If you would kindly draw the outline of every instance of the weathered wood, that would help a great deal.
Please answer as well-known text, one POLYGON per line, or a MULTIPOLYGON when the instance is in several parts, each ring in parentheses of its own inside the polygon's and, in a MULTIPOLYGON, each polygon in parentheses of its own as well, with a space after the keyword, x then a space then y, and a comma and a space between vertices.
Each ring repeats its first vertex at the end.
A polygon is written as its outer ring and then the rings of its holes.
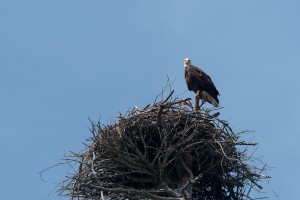
POLYGON ((93 134, 90 143, 86 145, 86 150, 79 154, 74 153, 66 157, 66 161, 71 161, 79 166, 78 172, 68 177, 61 188, 61 192, 75 199, 100 199, 106 196, 112 199, 146 199, 170 199, 174 200, 195 199, 203 199, 212 200, 217 198, 226 199, 239 199, 248 198, 247 193, 253 186, 259 191, 262 187, 257 183, 268 176, 259 174, 261 169, 246 161, 253 158, 245 153, 245 147, 257 144, 241 141, 240 133, 234 133, 227 122, 218 118, 220 112, 199 108, 201 112, 194 112, 190 105, 190 99, 173 99, 173 90, 168 97, 152 105, 148 105, 141 110, 137 109, 129 110, 125 116, 120 116, 118 121, 109 125, 104 125, 99 122, 92 124, 91 130, 93 134), (243 145, 243 150, 237 147, 243 145))

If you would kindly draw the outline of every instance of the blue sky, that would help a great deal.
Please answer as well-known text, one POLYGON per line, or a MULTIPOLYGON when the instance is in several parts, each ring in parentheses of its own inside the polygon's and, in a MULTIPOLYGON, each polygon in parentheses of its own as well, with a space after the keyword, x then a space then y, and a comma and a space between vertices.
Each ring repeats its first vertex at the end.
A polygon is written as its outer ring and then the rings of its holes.
POLYGON ((295 0, 214 0, 210 1, 192 0, 154 0, 150 1, 132 0, 112 0, 108 1, 94 0, 65 0, 61 1, 19 0, 0 0, 0 113, 1 199, 13 200, 26 199, 34 200, 47 199, 64 199, 51 192, 57 183, 65 178, 67 167, 54 168, 43 175, 47 182, 42 182, 38 174, 40 170, 57 163, 71 150, 77 152, 83 148, 82 142, 90 136, 88 117, 95 121, 101 117, 103 124, 115 118, 119 112, 125 113, 132 106, 142 107, 152 102, 166 82, 167 76, 174 81, 173 88, 176 94, 184 93, 182 98, 195 96, 187 90, 183 76, 183 60, 187 57, 191 58, 193 64, 200 67, 211 76, 221 95, 220 101, 223 108, 220 117, 229 121, 236 132, 248 129, 255 131, 243 138, 253 138, 259 145, 256 155, 273 168, 267 174, 273 177, 268 184, 264 184, 264 190, 271 200, 276 198, 271 189, 277 193, 280 199, 298 199, 300 186, 298 169, 300 164, 299 147, 300 97, 299 91, 300 79, 300 2, 295 0))

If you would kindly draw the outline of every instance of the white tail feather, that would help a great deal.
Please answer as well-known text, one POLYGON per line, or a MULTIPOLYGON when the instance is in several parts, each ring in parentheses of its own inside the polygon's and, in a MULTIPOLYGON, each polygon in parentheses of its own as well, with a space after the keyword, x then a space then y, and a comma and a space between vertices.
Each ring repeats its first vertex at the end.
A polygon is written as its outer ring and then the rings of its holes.
POLYGON ((205 91, 202 91, 202 97, 204 101, 206 101, 210 102, 213 106, 218 107, 218 103, 217 102, 210 94, 205 91))

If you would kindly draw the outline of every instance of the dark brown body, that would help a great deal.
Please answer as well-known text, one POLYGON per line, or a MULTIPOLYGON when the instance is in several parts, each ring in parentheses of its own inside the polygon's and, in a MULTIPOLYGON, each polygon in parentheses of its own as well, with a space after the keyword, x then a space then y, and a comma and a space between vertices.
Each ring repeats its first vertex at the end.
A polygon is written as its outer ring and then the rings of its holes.
MULTIPOLYGON (((218 106, 219 102, 219 101, 218 97, 219 93, 211 79, 207 74, 200 69, 192 65, 188 65, 190 66, 185 66, 185 78, 187 85, 187 86, 190 91, 194 91, 196 94, 199 90, 200 91, 200 95, 204 94, 208 94, 209 95, 214 99, 218 106)), ((212 98, 207 98, 203 99, 204 98, 200 96, 200 98, 206 101, 207 101, 215 106, 216 106, 214 102, 210 99, 212 98)))

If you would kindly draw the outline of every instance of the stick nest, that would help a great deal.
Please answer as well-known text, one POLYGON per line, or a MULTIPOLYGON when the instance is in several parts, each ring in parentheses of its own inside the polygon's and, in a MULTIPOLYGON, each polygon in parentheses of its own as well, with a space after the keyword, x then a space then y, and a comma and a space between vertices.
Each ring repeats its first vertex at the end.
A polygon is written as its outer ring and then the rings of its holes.
POLYGON ((257 160, 245 154, 248 146, 253 146, 257 144, 241 141, 240 134, 233 132, 228 123, 218 118, 219 113, 214 110, 200 108, 199 112, 193 110, 189 99, 180 100, 172 98, 173 90, 167 98, 141 109, 135 108, 127 112, 125 116, 120 116, 118 121, 106 126, 100 123, 92 123, 91 130, 93 134, 91 140, 82 153, 78 154, 73 153, 67 156, 65 160, 75 162, 78 170, 66 179, 61 188, 62 194, 78 199, 99 199, 103 198, 114 199, 162 199, 167 200, 196 199, 208 200, 219 199, 252 199, 250 195, 253 188, 259 191, 263 188, 257 183, 268 176, 260 175, 265 166, 259 167, 255 166, 257 160))

